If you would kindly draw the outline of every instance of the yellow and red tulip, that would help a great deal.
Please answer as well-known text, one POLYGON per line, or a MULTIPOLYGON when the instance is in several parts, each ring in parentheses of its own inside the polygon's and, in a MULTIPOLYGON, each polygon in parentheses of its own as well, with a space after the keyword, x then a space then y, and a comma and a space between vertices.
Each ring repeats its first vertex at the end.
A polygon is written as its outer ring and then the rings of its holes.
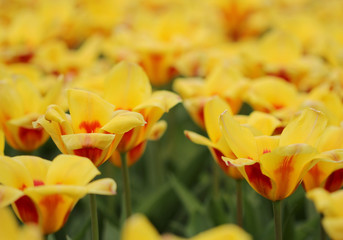
POLYGON ((273 201, 281 200, 287 197, 293 193, 301 182, 304 176, 318 160, 314 160, 318 152, 315 146, 326 127, 327 121, 325 117, 321 112, 311 109, 305 109, 301 115, 291 121, 285 128, 280 136, 254 136, 250 129, 240 125, 228 112, 222 114, 220 122, 223 134, 230 148, 238 159, 223 158, 227 161, 236 166, 241 173, 253 189, 264 197, 273 201))
POLYGON ((59 155, 52 162, 38 157, 30 156, 19 156, 11 158, 4 156, 0 157, 0 192, 2 197, 0 201, 0 208, 11 204, 17 216, 25 223, 31 223, 38 224, 45 234, 56 232, 64 225, 67 220, 70 213, 78 200, 85 196, 87 193, 109 195, 115 194, 116 189, 116 185, 113 179, 106 178, 90 182, 94 177, 100 173, 89 159, 72 155, 59 155))
POLYGON ((34 125, 43 127, 50 135, 55 143, 62 153, 69 154, 73 154, 89 158, 97 167, 108 159, 116 148, 123 134, 138 126, 142 126, 146 123, 142 115, 136 112, 132 112, 124 110, 119 110, 115 111, 115 106, 93 93, 81 90, 71 89, 68 92, 68 101, 70 114, 66 114, 61 107, 54 105, 49 106, 45 115, 40 117, 34 125))
POLYGON ((127 154, 128 165, 131 165, 137 161, 143 153, 148 139, 155 139, 157 137, 162 135, 165 128, 164 124, 155 126, 164 113, 169 111, 174 106, 181 101, 180 100, 179 96, 171 92, 163 90, 153 92, 148 78, 141 67, 134 63, 125 62, 121 62, 112 69, 105 82, 104 93, 104 98, 115 106, 116 109, 129 110, 137 114, 141 113, 146 122, 146 125, 133 128, 124 135, 117 148, 117 153, 115 153, 111 159, 114 164, 120 166, 120 156, 118 152, 127 154))
POLYGON ((25 151, 32 151, 44 144, 49 137, 42 127, 33 128, 32 123, 45 112, 47 106, 55 102, 59 96, 62 86, 62 81, 57 81, 43 97, 38 88, 29 80, 24 77, 18 76, 15 78, 0 80, 0 123, 5 134, 6 140, 10 146, 18 150, 25 151))
POLYGON ((325 190, 321 188, 316 189, 312 190, 307 193, 307 197, 313 201, 316 207, 317 211, 323 214, 322 224, 326 232, 330 237, 330 238, 334 240, 338 240, 343 239, 343 210, 342 206, 343 196, 343 190, 335 191, 337 192, 330 193, 325 190))

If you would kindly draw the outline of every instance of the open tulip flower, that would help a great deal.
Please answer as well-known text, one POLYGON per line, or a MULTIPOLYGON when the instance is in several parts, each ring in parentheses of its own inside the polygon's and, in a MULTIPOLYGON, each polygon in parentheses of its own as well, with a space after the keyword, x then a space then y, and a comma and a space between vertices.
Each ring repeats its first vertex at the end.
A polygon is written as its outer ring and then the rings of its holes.
POLYGON ((145 125, 145 121, 142 115, 136 112, 132 112, 124 110, 119 110, 115 111, 115 106, 93 93, 87 91, 74 89, 68 89, 68 102, 70 114, 66 114, 59 105, 49 105, 45 115, 40 117, 34 124, 37 127, 43 127, 50 135, 55 143, 62 153, 68 154, 72 154, 89 158, 93 162, 95 166, 99 166, 109 158, 117 146, 123 134, 136 127, 145 125))
MULTIPOLYGON (((187 240, 184 238, 180 238, 176 236, 170 235, 165 235, 161 236, 158 232, 145 216, 139 214, 135 214, 126 221, 122 233, 121 240, 138 240, 136 239, 145 240, 187 240)), ((233 240, 252 240, 251 236, 239 227, 233 224, 228 224, 226 225, 222 225, 200 233, 193 237, 186 239, 191 240, 224 240, 228 239, 233 240)))
POLYGON ((338 190, 342 187, 343 183, 343 153, 342 149, 343 139, 343 127, 329 126, 325 131, 322 136, 318 144, 317 148, 320 153, 317 157, 321 160, 317 164, 312 167, 304 177, 302 184, 305 190, 308 191, 312 190, 312 189, 321 187, 330 192, 338 190))
POLYGON ((38 226, 33 225, 29 225, 21 227, 18 224, 15 217, 11 211, 7 208, 0 208, 0 217, 2 221, 2 223, 0 226, 0 231, 1 233, 0 240, 10 240, 8 239, 15 240, 43 240, 43 237, 41 232, 38 226))
POLYGON ((240 73, 229 66, 224 66, 220 65, 220 67, 214 68, 211 72, 205 79, 199 78, 182 78, 176 79, 173 85, 173 89, 180 94, 183 99, 183 104, 195 123, 205 129, 204 116, 204 106, 207 101, 214 96, 219 96, 225 100, 229 105, 233 113, 236 114, 240 110, 242 103, 242 96, 248 86, 247 81, 240 73))
POLYGON ((343 190, 341 190, 331 193, 321 188, 316 189, 312 190, 307 193, 307 197, 313 201, 316 207, 317 211, 323 214, 322 224, 326 232, 330 237, 331 239, 335 240, 339 240, 343 239, 343 210, 342 206, 343 196, 343 190))
POLYGON ((254 190, 266 198, 275 201, 284 199, 293 193, 301 182, 304 176, 308 171, 319 160, 314 158, 318 152, 315 147, 325 128, 327 123, 327 118, 321 112, 311 109, 305 109, 302 114, 291 121, 285 128, 280 136, 254 136, 251 130, 242 126, 227 112, 223 113, 220 120, 221 128, 228 145, 238 159, 223 158, 238 168, 240 172, 254 190))
POLYGON ((147 124, 143 126, 141 125, 136 127, 125 133, 111 159, 116 166, 121 166, 120 153, 126 153, 127 161, 128 165, 131 165, 137 161, 143 153, 148 139, 158 139, 164 132, 166 125, 158 122, 162 115, 178 103, 180 102, 180 97, 174 93, 164 90, 152 92, 152 89, 148 78, 141 67, 136 64, 123 61, 115 66, 111 71, 105 82, 104 93, 104 98, 118 109, 129 110, 137 114, 142 114, 147 124))
POLYGON ((57 81, 43 97, 39 90, 31 81, 24 77, 20 76, 18 76, 8 79, 0 80, 0 124, 5 134, 6 140, 10 146, 18 150, 30 152, 41 146, 49 137, 42 127, 33 128, 32 123, 40 117, 45 111, 47 106, 54 103, 59 96, 62 86, 62 81, 57 81))
POLYGON ((11 158, 4 156, 0 157, 0 193, 1 197, 0 201, 0 208, 11 204, 17 216, 25 223, 34 223, 39 225, 45 234, 56 232, 62 227, 67 220, 71 211, 79 199, 83 198, 87 193, 107 195, 115 195, 116 187, 114 180, 109 178, 97 180, 89 183, 94 177, 100 173, 89 159, 72 155, 59 155, 52 161, 45 160, 41 158, 32 156, 19 156, 11 158))

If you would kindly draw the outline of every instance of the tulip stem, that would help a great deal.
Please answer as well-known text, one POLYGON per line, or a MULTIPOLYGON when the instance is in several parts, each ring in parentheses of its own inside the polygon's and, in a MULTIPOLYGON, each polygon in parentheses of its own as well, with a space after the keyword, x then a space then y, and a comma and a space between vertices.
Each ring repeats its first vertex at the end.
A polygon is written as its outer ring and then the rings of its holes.
POLYGON ((96 199, 96 195, 94 194, 90 194, 89 197, 90 201, 91 217, 92 235, 92 240, 99 240, 99 236, 98 221, 97 210, 96 199))
POLYGON ((242 181, 243 180, 239 179, 237 180, 236 181, 236 189, 237 211, 237 222, 238 226, 243 227, 243 207, 242 190, 242 181))
POLYGON ((275 239, 278 240, 282 240, 282 224, 281 207, 281 200, 276 200, 278 201, 273 201, 273 210, 274 214, 275 230, 275 239))
POLYGON ((121 164, 123 180, 124 188, 124 196, 125 204, 126 218, 130 217, 132 212, 131 205, 131 197, 130 186, 129 171, 127 163, 126 154, 122 154, 121 157, 121 164))

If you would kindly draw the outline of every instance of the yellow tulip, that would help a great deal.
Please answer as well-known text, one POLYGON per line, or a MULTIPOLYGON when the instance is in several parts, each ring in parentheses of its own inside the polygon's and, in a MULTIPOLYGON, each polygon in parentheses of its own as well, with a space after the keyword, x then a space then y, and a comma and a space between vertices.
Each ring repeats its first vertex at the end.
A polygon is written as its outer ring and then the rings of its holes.
MULTIPOLYGON (((222 99, 217 96, 215 96, 206 103, 204 109, 204 120, 205 128, 209 137, 207 138, 191 131, 185 131, 185 135, 192 141, 195 143, 207 146, 211 152, 214 159, 224 172, 229 176, 235 179, 239 179, 243 178, 242 176, 235 166, 229 163, 225 163, 222 159, 223 156, 234 159, 237 158, 228 145, 220 129, 219 120, 220 115, 226 110, 231 115, 231 110, 228 104, 222 99)), ((233 117, 252 130, 255 135, 271 135, 275 128, 281 123, 275 117, 261 112, 254 112, 249 116, 235 116, 233 117)))
MULTIPOLYGON (((165 235, 161 236, 155 228, 149 221, 146 217, 140 214, 136 214, 132 216, 125 222, 122 233, 121 240, 138 240, 136 239, 145 240, 182 240, 187 238, 180 238, 176 236, 170 235, 165 235)), ((200 233, 193 237, 187 239, 192 240, 224 240, 228 239, 237 240, 252 240, 251 236, 239 227, 235 225, 231 224, 225 224, 200 233)))
POLYGON ((199 78, 182 78, 176 79, 173 85, 173 89, 180 94, 183 99, 183 104, 195 123, 197 123, 200 127, 205 128, 204 123, 204 105, 212 96, 219 96, 229 104, 232 111, 235 115, 240 110, 244 93, 248 85, 246 79, 241 74, 241 73, 230 67, 220 65, 213 70, 205 79, 199 78))
POLYGON ((322 221, 323 226, 328 235, 334 240, 339 240, 343 239, 343 210, 342 206, 343 196, 343 190, 335 191, 337 192, 330 193, 323 189, 320 188, 309 191, 306 196, 313 201, 315 205, 318 212, 322 213, 324 217, 322 221))
POLYGON ((90 182, 94 177, 100 173, 90 160, 86 158, 70 155, 59 155, 52 161, 45 160, 41 158, 32 156, 19 156, 11 158, 4 156, 0 157, 0 184, 0 192, 2 197, 0 201, 0 208, 11 204, 17 216, 25 223, 34 223, 39 225, 45 234, 56 232, 62 227, 67 220, 71 211, 79 199, 83 198, 87 193, 107 195, 114 195, 116 190, 116 185, 113 179, 106 178, 90 182))
POLYGON ((124 110, 119 110, 115 111, 115 106, 106 101, 97 95, 87 91, 73 89, 69 89, 68 94, 68 102, 70 115, 65 113, 62 108, 56 105, 51 105, 47 110, 45 115, 40 117, 35 123, 36 127, 43 127, 50 135, 55 143, 62 153, 69 154, 73 154, 89 158, 97 167, 108 159, 116 148, 123 134, 138 126, 142 126, 146 123, 142 115, 136 112, 132 112, 124 110))
POLYGON ((115 106, 116 109, 129 110, 142 115, 146 121, 146 125, 132 128, 129 132, 125 133, 118 146, 116 152, 111 159, 113 163, 119 166, 121 164, 119 152, 126 153, 128 165, 131 165, 137 161, 143 153, 148 139, 155 139, 160 136, 161 136, 166 127, 165 124, 160 124, 156 125, 163 114, 167 112, 180 101, 179 96, 171 92, 163 90, 153 92, 148 78, 141 67, 136 64, 123 61, 115 66, 111 71, 105 80, 104 93, 104 98, 115 106))
POLYGON ((0 81, 0 123, 2 127, 9 145, 16 149, 24 151, 33 151, 42 145, 48 139, 49 135, 41 127, 37 128, 32 128, 32 123, 45 112, 47 106, 55 102, 59 96, 62 86, 62 82, 59 80, 42 96, 38 88, 31 82, 24 77, 18 76, 10 79, 5 79, 0 81))
POLYGON ((275 201, 284 199, 293 193, 301 182, 304 176, 308 171, 319 160, 314 158, 318 152, 315 147, 325 128, 327 123, 325 116, 321 112, 311 109, 305 109, 301 115, 291 121, 285 128, 280 136, 254 136, 251 130, 239 124, 229 113, 225 112, 221 117, 220 122, 222 130, 228 145, 238 159, 222 158, 237 167, 240 172, 254 190, 266 198, 275 201))
POLYGON ((2 219, 2 223, 0 226, 0 230, 1 234, 0 236, 0 240, 43 240, 43 236, 38 227, 31 224, 26 226, 20 227, 18 224, 16 219, 10 210, 6 208, 0 208, 0 218, 2 219))

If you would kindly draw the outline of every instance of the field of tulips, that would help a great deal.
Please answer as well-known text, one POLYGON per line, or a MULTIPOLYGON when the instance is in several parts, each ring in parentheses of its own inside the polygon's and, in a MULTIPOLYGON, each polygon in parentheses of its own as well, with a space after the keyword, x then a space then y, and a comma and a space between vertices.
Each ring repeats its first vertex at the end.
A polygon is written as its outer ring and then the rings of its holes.
POLYGON ((0 0, 0 240, 226 240, 280 240, 284 239, 305 240, 343 239, 343 33, 343 0, 129 0, 0 0))

